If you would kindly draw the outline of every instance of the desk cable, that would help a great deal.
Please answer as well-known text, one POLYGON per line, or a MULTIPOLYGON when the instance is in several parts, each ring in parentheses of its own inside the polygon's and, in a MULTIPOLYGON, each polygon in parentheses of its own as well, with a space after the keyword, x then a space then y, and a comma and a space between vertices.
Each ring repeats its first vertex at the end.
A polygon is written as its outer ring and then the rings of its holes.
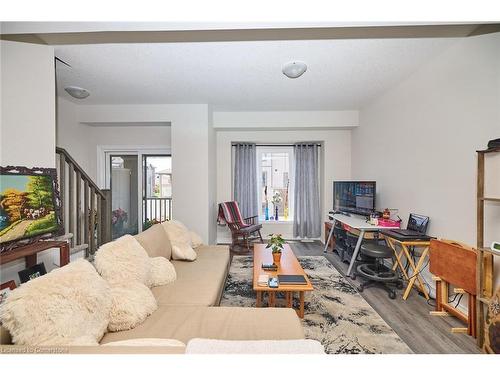
MULTIPOLYGON (((448 297, 448 303, 453 303, 458 299, 454 307, 457 308, 461 301, 463 297, 463 294, 454 293, 453 295, 448 297)), ((427 288, 430 299, 426 301, 430 306, 435 307, 435 303, 434 303, 429 302, 435 300, 435 298, 430 297, 430 293, 431 289, 429 284, 428 283, 425 279, 426 278, 422 278, 424 284, 427 288)), ((408 282, 409 281, 413 278, 417 277, 429 264, 431 260, 427 260, 427 261, 423 267, 416 273, 412 275, 408 278, 408 282)), ((408 273, 409 267, 409 263, 407 259, 406 260, 405 269, 408 273)), ((415 263, 415 257, 413 251, 412 253, 412 257, 415 263)))
MULTIPOLYGON (((431 303, 430 301, 435 300, 434 298, 430 297, 431 288, 425 278, 422 278, 424 285, 426 286, 429 297, 429 300, 426 301, 429 306, 435 307, 435 303, 431 303)), ((426 269, 430 262, 429 258, 426 263, 423 265, 419 271, 409 276, 407 281, 409 281, 414 278, 421 274, 424 269, 426 269)), ((405 259, 405 264, 404 268, 408 275, 408 273, 410 267, 408 259, 405 259)), ((411 247, 411 254, 414 264, 416 260, 416 258, 413 249, 413 247, 411 247)), ((421 294, 420 290, 418 294, 421 294)))

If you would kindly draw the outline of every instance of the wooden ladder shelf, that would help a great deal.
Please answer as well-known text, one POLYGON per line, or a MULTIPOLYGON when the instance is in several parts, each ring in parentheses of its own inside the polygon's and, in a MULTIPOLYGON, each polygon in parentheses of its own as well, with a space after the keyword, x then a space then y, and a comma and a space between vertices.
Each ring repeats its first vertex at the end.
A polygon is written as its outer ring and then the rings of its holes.
POLYGON ((493 285, 493 253, 486 245, 484 241, 484 233, 485 229, 484 220, 485 202, 500 202, 500 198, 494 197, 485 197, 485 156, 500 152, 500 147, 484 150, 477 151, 478 159, 477 184, 477 250, 478 252, 476 270, 477 298, 476 297, 477 317, 477 345, 484 350, 488 352, 488 348, 485 348, 485 317, 488 307, 489 301, 493 293, 492 287, 493 285))

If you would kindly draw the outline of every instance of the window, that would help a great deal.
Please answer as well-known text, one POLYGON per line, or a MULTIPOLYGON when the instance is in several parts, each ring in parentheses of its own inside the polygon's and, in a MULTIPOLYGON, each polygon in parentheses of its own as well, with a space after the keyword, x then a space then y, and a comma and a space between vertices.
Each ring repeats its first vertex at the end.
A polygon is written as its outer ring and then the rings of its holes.
POLYGON ((278 220, 283 221, 289 221, 293 220, 293 147, 282 146, 276 147, 266 147, 262 146, 257 148, 257 164, 259 180, 258 182, 259 216, 260 220, 275 220, 276 208, 278 208, 278 220))
POLYGON ((148 155, 144 155, 144 169, 145 187, 144 196, 148 198, 171 198, 172 187, 171 184, 171 156, 166 156, 156 155, 152 156, 148 155))
POLYGON ((167 155, 143 155, 143 230, 145 230, 155 223, 172 219, 172 174, 171 157, 167 155))

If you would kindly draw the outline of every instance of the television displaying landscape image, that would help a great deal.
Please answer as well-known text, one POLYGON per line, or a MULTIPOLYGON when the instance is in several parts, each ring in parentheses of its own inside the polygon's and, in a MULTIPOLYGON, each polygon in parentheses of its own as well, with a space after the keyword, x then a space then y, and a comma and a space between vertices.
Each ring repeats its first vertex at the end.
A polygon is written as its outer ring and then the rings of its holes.
POLYGON ((52 176, 48 175, 6 174, 0 175, 0 244, 29 238, 44 234, 56 232, 59 230, 59 223, 55 208, 55 184, 52 176))

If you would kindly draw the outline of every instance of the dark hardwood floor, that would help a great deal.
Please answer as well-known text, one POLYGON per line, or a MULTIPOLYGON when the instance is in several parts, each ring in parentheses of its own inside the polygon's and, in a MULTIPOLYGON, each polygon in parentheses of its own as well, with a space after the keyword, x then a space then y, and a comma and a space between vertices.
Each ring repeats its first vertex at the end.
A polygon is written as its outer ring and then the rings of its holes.
MULTIPOLYGON (((386 291, 377 287, 370 287, 360 293, 363 297, 406 343, 416 353, 480 353, 473 338, 464 334, 450 332, 452 327, 463 326, 461 322, 452 317, 431 317, 428 312, 434 309, 414 289, 406 301, 402 299, 400 290, 395 300, 389 298, 386 291)), ((348 264, 342 263, 336 253, 330 251, 326 254, 323 253, 323 245, 318 241, 308 243, 304 242, 289 242, 296 256, 325 256, 343 276, 347 272, 348 264)), ((352 285, 357 286, 360 281, 345 277, 352 285)))

